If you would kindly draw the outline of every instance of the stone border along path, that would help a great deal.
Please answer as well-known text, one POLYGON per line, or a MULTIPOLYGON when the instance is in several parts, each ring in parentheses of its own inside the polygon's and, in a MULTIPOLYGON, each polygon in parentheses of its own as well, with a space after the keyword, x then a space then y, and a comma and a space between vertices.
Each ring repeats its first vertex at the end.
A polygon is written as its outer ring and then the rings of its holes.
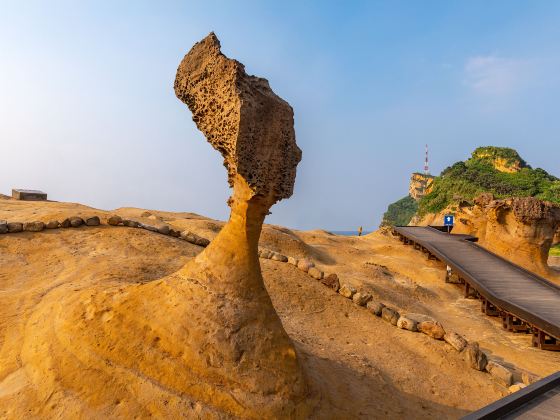
POLYGON ((487 354, 480 350, 478 342, 469 342, 459 334, 451 331, 447 332, 439 322, 431 317, 426 315, 410 313, 402 315, 396 310, 380 302, 375 301, 370 293, 358 290, 350 285, 340 283, 337 274, 326 274, 317 268, 313 262, 307 259, 299 260, 293 257, 288 257, 277 252, 264 248, 259 248, 259 257, 261 258, 290 263, 342 296, 353 301, 357 305, 363 307, 373 314, 399 328, 413 332, 421 332, 436 340, 443 340, 459 353, 463 353, 467 364, 473 369, 489 373, 496 382, 508 389, 509 393, 516 392, 541 378, 529 372, 521 372, 522 382, 514 382, 514 376, 513 371, 498 362, 488 359, 487 354))
MULTIPOLYGON (((436 340, 443 340, 453 347, 456 351, 464 353, 467 364, 473 369, 489 373, 497 383, 508 388, 510 393, 517 391, 541 378, 528 372, 522 372, 522 383, 513 383, 514 379, 513 372, 509 369, 496 361, 488 361, 487 355, 481 350, 477 342, 468 343, 466 339, 454 332, 446 332, 440 323, 427 315, 410 313, 402 315, 396 310, 380 302, 375 301, 370 293, 359 291, 347 284, 341 285, 337 274, 333 273, 327 274, 317 268, 313 262, 308 259, 296 259, 265 248, 259 247, 258 254, 260 258, 291 264, 347 299, 351 299, 355 304, 366 309, 370 312, 396 327, 413 332, 421 332, 436 340)), ((38 232, 46 230, 61 228, 74 228, 82 226, 98 226, 102 224, 99 216, 92 216, 84 219, 80 217, 68 217, 61 222, 53 220, 46 223, 38 221, 21 223, 0 220, 0 234, 24 232, 38 232)), ((130 219, 125 219, 116 215, 111 215, 107 220, 107 225, 139 228, 184 240, 192 244, 204 247, 208 246, 210 241, 187 230, 180 232, 167 225, 157 227, 130 219)))
MULTIPOLYGON (((100 219, 97 215, 85 218, 77 217, 71 217, 64 219, 61 223, 57 220, 53 220, 46 223, 38 221, 21 223, 22 222, 9 222, 0 219, 0 234, 24 232, 39 232, 45 230, 61 228, 76 228, 82 226, 98 226, 102 224, 100 219)), ((182 239, 188 242, 199 246, 206 247, 211 242, 207 239, 199 236, 187 230, 180 232, 172 228, 168 225, 164 225, 157 227, 130 219, 124 219, 114 214, 107 219, 107 224, 113 226, 122 226, 134 228, 141 228, 153 232, 182 239)))

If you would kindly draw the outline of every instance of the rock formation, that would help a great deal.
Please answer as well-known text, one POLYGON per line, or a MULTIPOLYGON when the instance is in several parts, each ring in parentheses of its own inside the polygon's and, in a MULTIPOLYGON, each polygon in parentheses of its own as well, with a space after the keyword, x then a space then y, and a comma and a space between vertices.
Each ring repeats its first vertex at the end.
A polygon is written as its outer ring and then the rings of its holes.
POLYGON ((213 33, 193 47, 180 64, 175 83, 176 96, 192 110, 193 118, 212 146, 222 153, 233 193, 228 202, 231 212, 229 221, 206 249, 175 273, 150 282, 102 283, 74 293, 61 294, 55 307, 40 303, 29 326, 34 341, 26 344, 22 352, 22 361, 33 379, 39 398, 66 398, 78 412, 94 405, 97 412, 125 417, 130 413, 159 416, 180 411, 187 417, 298 418, 307 417, 312 404, 294 346, 283 327, 264 286, 257 253, 262 224, 271 206, 279 200, 291 196, 301 152, 295 141, 292 107, 274 94, 265 79, 247 75, 242 64, 223 55, 217 38, 213 33), (139 391, 148 389, 154 400, 148 403, 138 400, 139 391))
POLYGON ((430 175, 418 173, 413 173, 410 180, 409 189, 409 194, 414 200, 418 201, 423 197, 431 192, 433 188, 434 177, 430 175))
POLYGON ((560 206, 531 197, 500 199, 496 200, 492 194, 486 193, 477 197, 472 206, 461 205, 454 209, 447 209, 436 215, 429 215, 419 222, 424 225, 440 224, 444 214, 450 212, 455 214, 455 225, 453 233, 464 233, 479 237, 479 244, 517 264, 536 273, 553 280, 560 280, 556 271, 550 269, 547 264, 549 251, 560 228, 560 206))

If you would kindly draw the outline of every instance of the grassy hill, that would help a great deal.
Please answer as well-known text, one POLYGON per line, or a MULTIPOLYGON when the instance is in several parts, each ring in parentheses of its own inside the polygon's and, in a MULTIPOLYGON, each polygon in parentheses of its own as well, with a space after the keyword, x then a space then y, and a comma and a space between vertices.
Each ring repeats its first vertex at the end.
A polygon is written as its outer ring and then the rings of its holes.
MULTIPOLYGON (((445 169, 439 176, 435 177, 432 191, 420 200, 417 204, 418 208, 416 214, 421 216, 426 214, 439 212, 453 202, 464 201, 471 201, 478 195, 484 192, 492 192, 496 198, 517 197, 525 197, 530 196, 560 204, 560 179, 539 168, 534 169, 525 162, 515 150, 509 148, 489 147, 481 147, 476 149, 468 160, 458 162, 445 169)), ((406 199, 402 199, 390 205, 384 216, 383 224, 394 225, 404 221, 409 222, 412 217, 409 210, 413 207, 410 203, 405 206, 399 203, 406 199)))

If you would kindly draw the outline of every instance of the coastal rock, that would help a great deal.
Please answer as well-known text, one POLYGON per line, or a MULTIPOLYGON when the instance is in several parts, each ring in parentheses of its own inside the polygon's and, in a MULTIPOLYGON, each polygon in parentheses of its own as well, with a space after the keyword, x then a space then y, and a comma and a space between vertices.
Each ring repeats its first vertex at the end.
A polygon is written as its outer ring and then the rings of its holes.
POLYGON ((289 256, 287 261, 288 263, 293 265, 297 267, 299 260, 293 257, 289 256))
POLYGON ((347 299, 352 299, 353 295, 358 291, 355 288, 349 285, 345 284, 343 284, 340 288, 338 292, 338 293, 344 297, 349 298, 347 299))
POLYGON ((60 223, 58 220, 52 220, 45 224, 45 228, 48 229, 55 229, 59 227, 60 223))
POLYGON ((487 364, 486 369, 492 376, 494 380, 505 387, 510 387, 513 382, 513 375, 511 371, 502 365, 494 361, 489 361, 487 364))
POLYGON ((85 219, 85 225, 90 226, 99 226, 100 224, 100 218, 97 216, 93 216, 85 219))
POLYGON ((197 245, 203 247, 207 247, 210 243, 211 242, 207 239, 202 237, 197 237, 195 243, 197 245))
POLYGON ((301 270, 305 272, 308 272, 309 269, 313 267, 314 267, 314 263, 311 261, 307 259, 300 259, 298 262, 297 267, 301 270))
POLYGON ((23 230, 23 223, 17 222, 11 222, 7 224, 8 231, 9 233, 13 233, 22 232, 23 230))
POLYGON ((170 228, 168 225, 162 225, 157 228, 158 233, 165 235, 169 235, 171 229, 170 228))
POLYGON ((331 273, 323 278, 321 281, 322 284, 332 289, 336 292, 338 292, 340 288, 340 284, 338 276, 335 273, 331 273))
POLYGON ((143 223, 139 223, 139 227, 146 230, 156 233, 160 232, 159 231, 158 227, 149 224, 143 223))
POLYGON ((398 320, 400 316, 399 312, 393 309, 388 307, 384 307, 382 310, 382 316, 381 314, 382 319, 390 323, 395 326, 397 325, 398 320))
POLYGON ((8 233, 8 225, 7 221, 3 220, 0 220, 0 234, 3 234, 8 233))
POLYGON ((119 216, 117 215, 113 215, 108 218, 107 223, 112 226, 117 226, 122 224, 123 223, 123 219, 119 216))
POLYGON ((140 227, 140 224, 136 221, 128 219, 122 219, 124 220, 122 222, 124 226, 129 227, 136 228, 140 227))
POLYGON ((372 313, 377 316, 381 316, 382 315, 382 311, 385 306, 383 303, 372 300, 370 300, 366 305, 367 309, 372 313))
POLYGON ((453 348, 459 352, 463 351, 466 346, 468 345, 467 340, 460 335, 455 332, 446 332, 443 338, 445 342, 446 342, 452 346, 453 348))
POLYGON ((171 228, 169 232, 169 235, 178 238, 176 237, 180 237, 180 232, 176 230, 171 228))
POLYGON ((396 326, 399 328, 414 332, 417 332, 418 330, 417 326, 417 322, 405 316, 400 316, 397 322, 396 326))
POLYGON ((422 322, 428 321, 432 321, 435 322, 435 319, 430 316, 424 314, 412 313, 408 313, 403 316, 405 316, 410 319, 415 321, 418 324, 422 322))
POLYGON ((78 227, 84 224, 84 222, 82 218, 78 217, 70 217, 69 219, 69 223, 71 227, 78 227))
POLYGON ((358 292, 354 294, 352 298, 354 303, 360 306, 366 306, 367 303, 372 299, 372 295, 366 292, 358 292))
POLYGON ((478 342, 470 342, 466 347, 464 352, 466 359, 467 364, 473 369, 481 371, 484 371, 488 362, 487 356, 484 352, 480 350, 478 342))
POLYGON ((436 321, 429 320, 418 323, 418 330, 423 333, 435 339, 440 340, 445 336, 445 331, 441 324, 436 321))
POLYGON ((212 33, 192 48, 179 65, 174 86, 176 96, 188 106, 198 129, 205 135, 208 142, 222 154, 233 193, 227 202, 232 210, 228 221, 208 246, 179 272, 182 277, 192 279, 188 283, 205 285, 208 290, 201 290, 194 299, 189 291, 185 300, 184 313, 193 315, 183 317, 184 329, 189 331, 189 338, 183 345, 185 371, 194 373, 180 392, 201 403, 209 404, 231 417, 256 418, 308 417, 308 388, 294 346, 282 325, 264 285, 257 253, 259 239, 265 217, 276 201, 292 196, 297 165, 301 159, 301 150, 296 146, 292 107, 274 93, 265 79, 247 75, 242 64, 225 56, 221 51, 217 37, 212 33))
POLYGON ((322 279, 324 274, 322 271, 315 267, 310 267, 308 270, 308 274, 315 279, 320 280, 322 279))
POLYGON ((39 232, 45 229, 45 225, 43 222, 37 221, 33 221, 35 222, 27 222, 23 224, 23 230, 29 232, 39 232))
POLYGON ((66 218, 60 223, 60 227, 63 228, 67 228, 71 227, 70 223, 70 219, 69 218, 66 218))
POLYGON ((286 257, 286 256, 276 252, 274 252, 271 258, 273 260, 281 262, 286 262, 288 261, 288 257, 286 257))

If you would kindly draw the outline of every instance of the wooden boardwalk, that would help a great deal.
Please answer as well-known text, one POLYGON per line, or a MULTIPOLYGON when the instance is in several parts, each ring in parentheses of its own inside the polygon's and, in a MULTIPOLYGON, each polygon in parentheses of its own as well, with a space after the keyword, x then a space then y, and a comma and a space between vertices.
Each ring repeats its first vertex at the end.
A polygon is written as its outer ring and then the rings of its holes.
POLYGON ((448 265, 458 278, 458 282, 465 286, 465 297, 476 297, 481 299, 481 310, 489 316, 502 316, 504 328, 514 332, 533 333, 533 346, 546 350, 560 350, 560 287, 539 276, 520 267, 474 243, 475 238, 464 235, 456 235, 445 233, 430 227, 409 226, 394 228, 394 232, 403 242, 427 253, 429 258, 439 259, 448 265))

